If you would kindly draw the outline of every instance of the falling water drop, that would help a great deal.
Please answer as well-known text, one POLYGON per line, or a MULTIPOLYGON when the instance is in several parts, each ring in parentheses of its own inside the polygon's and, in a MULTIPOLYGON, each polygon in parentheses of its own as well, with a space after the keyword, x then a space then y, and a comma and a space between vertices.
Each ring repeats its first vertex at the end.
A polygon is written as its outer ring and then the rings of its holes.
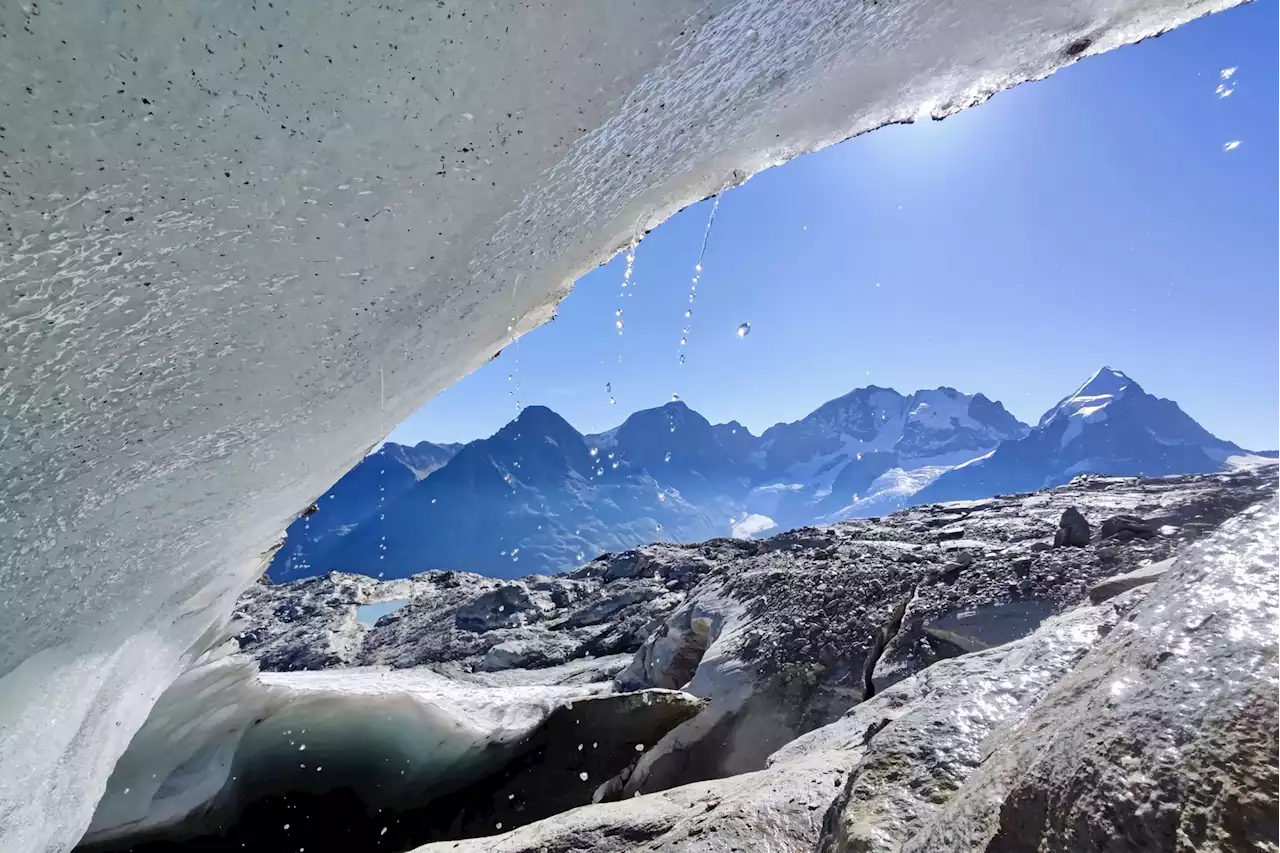
POLYGON ((589 455, 593 457, 597 456, 599 451, 598 447, 592 447, 589 451, 589 455))
POLYGON ((671 396, 672 401, 675 402, 680 400, 678 393, 673 392, 671 396))
MULTIPOLYGON (((697 285, 700 279, 709 238, 718 208, 719 202, 719 192, 714 198, 705 228, 697 260, 694 267, 695 273, 691 278, 689 298, 690 307, 685 310, 684 317, 688 320, 693 315, 691 306, 696 297, 697 285)), ((690 329, 687 323, 683 330, 680 340, 680 347, 687 346, 690 329)), ((678 363, 682 365, 686 362, 684 354, 679 354, 678 363)), ((673 400, 679 400, 678 396, 673 393, 673 400)), ((676 431, 672 425, 671 432, 676 431)))
POLYGON ((666 452, 664 457, 664 461, 668 462, 672 459, 672 454, 669 450, 668 452, 666 452))
POLYGON ((611 405, 615 405, 616 404, 616 400, 612 395, 609 399, 609 401, 611 405))
POLYGON ((1228 152, 1233 150, 1238 147, 1242 143, 1238 140, 1235 140, 1224 143, 1222 147, 1223 152, 1228 152))
POLYGON ((624 327, 624 321, 619 318, 615 323, 616 327, 621 331, 624 327))
POLYGON ((611 382, 606 382, 606 392, 607 394, 612 392, 612 389, 611 382))
POLYGON ((736 334, 741 338, 746 337, 750 332, 751 327, 749 323, 744 322, 737 327, 736 334))

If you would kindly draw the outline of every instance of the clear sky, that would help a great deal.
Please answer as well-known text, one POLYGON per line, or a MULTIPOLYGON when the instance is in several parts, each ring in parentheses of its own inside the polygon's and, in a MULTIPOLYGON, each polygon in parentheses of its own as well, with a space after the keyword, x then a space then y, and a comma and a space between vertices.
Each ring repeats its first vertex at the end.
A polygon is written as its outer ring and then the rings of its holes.
POLYGON ((637 248, 632 283, 622 298, 623 257, 583 277, 553 323, 540 328, 424 407, 391 435, 392 441, 465 441, 487 436, 517 414, 516 403, 549 405, 585 433, 607 429, 638 409, 664 404, 673 393, 714 422, 736 419, 757 433, 775 422, 797 419, 829 399, 870 383, 904 391, 947 385, 999 399, 1019 418, 1031 422, 1103 364, 1125 371, 1152 393, 1172 398, 1213 433, 1257 450, 1277 447, 1278 375, 1277 2, 1250 4, 1065 69, 1045 81, 1021 86, 944 121, 886 128, 759 174, 721 197, 691 318, 683 317, 711 202, 694 205, 657 228, 637 248), (1216 95, 1222 69, 1233 67, 1230 97, 1216 95), (624 308, 624 335, 614 327, 618 307, 624 308), (734 330, 745 321, 752 329, 741 339, 734 330), (678 345, 687 322, 688 345, 678 345))

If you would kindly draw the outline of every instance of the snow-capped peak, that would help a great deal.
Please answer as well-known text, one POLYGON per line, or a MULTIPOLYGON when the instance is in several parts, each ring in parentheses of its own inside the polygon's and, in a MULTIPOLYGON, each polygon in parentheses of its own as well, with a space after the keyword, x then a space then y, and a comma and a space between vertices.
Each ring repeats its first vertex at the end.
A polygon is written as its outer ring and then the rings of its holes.
POLYGON ((1133 383, 1127 375, 1120 371, 1104 366, 1092 375, 1077 392, 1075 396, 1118 396, 1133 383))
POLYGON ((1113 401, 1123 396, 1128 389, 1132 388, 1141 393, 1141 388, 1124 373, 1104 366, 1092 375, 1077 391, 1060 401, 1041 418, 1040 424, 1044 425, 1060 416, 1069 417, 1078 416, 1086 420, 1100 419, 1105 416, 1102 411, 1113 401))

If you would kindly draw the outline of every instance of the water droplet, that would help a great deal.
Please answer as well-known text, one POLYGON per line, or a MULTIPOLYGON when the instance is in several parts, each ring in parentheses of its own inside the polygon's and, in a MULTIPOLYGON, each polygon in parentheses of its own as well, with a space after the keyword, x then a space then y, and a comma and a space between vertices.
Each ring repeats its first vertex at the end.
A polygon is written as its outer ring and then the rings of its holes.
POLYGON ((590 456, 594 457, 597 456, 599 451, 597 447, 592 447, 589 451, 590 456))
POLYGON ((678 401, 680 399, 677 393, 673 392, 671 396, 671 398, 673 402, 678 401))
POLYGON ((665 501, 665 494, 661 492, 657 492, 657 499, 660 501, 665 501))
POLYGON ((1238 140, 1234 140, 1226 143, 1222 146, 1222 151, 1226 152, 1232 151, 1242 143, 1238 140))
POLYGON ((669 451, 665 453, 664 460, 665 461, 669 462, 670 461, 672 457, 672 453, 669 451))
POLYGON ((739 338, 745 337, 749 334, 751 328, 749 323, 744 322, 737 327, 736 332, 739 338))
POLYGON ((691 317, 692 312, 691 309, 686 311, 684 316, 687 318, 691 317))
POLYGON ((682 337, 680 341, 680 345, 683 346, 687 344, 687 339, 686 337, 682 337))
POLYGON ((579 773, 579 778, 584 782, 588 780, 589 776, 587 772, 584 771, 579 773))
POLYGON ((624 328, 624 323, 622 319, 617 319, 615 325, 620 330, 624 328))
POLYGON ((609 400, 610 404, 612 405, 616 404, 616 400, 615 398, 611 396, 609 400))
POLYGON ((606 382, 606 393, 611 393, 612 389, 611 382, 606 382))
POLYGON ((615 316, 620 317, 622 314, 622 309, 618 308, 620 309, 616 309, 615 314, 615 316))
POLYGON ((684 364, 685 362, 685 357, 682 353, 679 357, 679 364, 684 364))
POLYGON ((1231 78, 1231 77, 1237 69, 1237 67, 1233 66, 1225 68, 1220 71, 1220 78, 1223 80, 1227 80, 1231 78))
POLYGON ((617 469, 619 463, 615 461, 615 462, 612 463, 611 468, 616 469, 617 469))

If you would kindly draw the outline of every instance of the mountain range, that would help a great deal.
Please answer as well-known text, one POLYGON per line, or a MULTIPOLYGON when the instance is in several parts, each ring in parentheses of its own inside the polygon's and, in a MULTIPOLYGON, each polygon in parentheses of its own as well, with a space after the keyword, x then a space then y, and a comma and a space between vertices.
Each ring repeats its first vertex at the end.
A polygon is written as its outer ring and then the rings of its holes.
POLYGON ((386 443, 349 472, 316 505, 316 510, 295 521, 269 572, 273 580, 295 579, 340 570, 392 578, 440 567, 507 577, 562 571, 606 551, 624 550, 655 540, 686 542, 728 536, 743 538, 802 525, 883 514, 913 505, 1029 491, 1065 483, 1080 473, 1154 476, 1222 471, 1250 453, 1207 432, 1172 401, 1150 395, 1126 374, 1104 367, 1031 426, 1021 423, 995 400, 945 387, 908 394, 870 385, 828 402, 800 420, 771 427, 758 437, 736 422, 714 425, 680 401, 634 413, 612 431, 584 435, 547 407, 530 406, 491 437, 460 445, 386 443))

